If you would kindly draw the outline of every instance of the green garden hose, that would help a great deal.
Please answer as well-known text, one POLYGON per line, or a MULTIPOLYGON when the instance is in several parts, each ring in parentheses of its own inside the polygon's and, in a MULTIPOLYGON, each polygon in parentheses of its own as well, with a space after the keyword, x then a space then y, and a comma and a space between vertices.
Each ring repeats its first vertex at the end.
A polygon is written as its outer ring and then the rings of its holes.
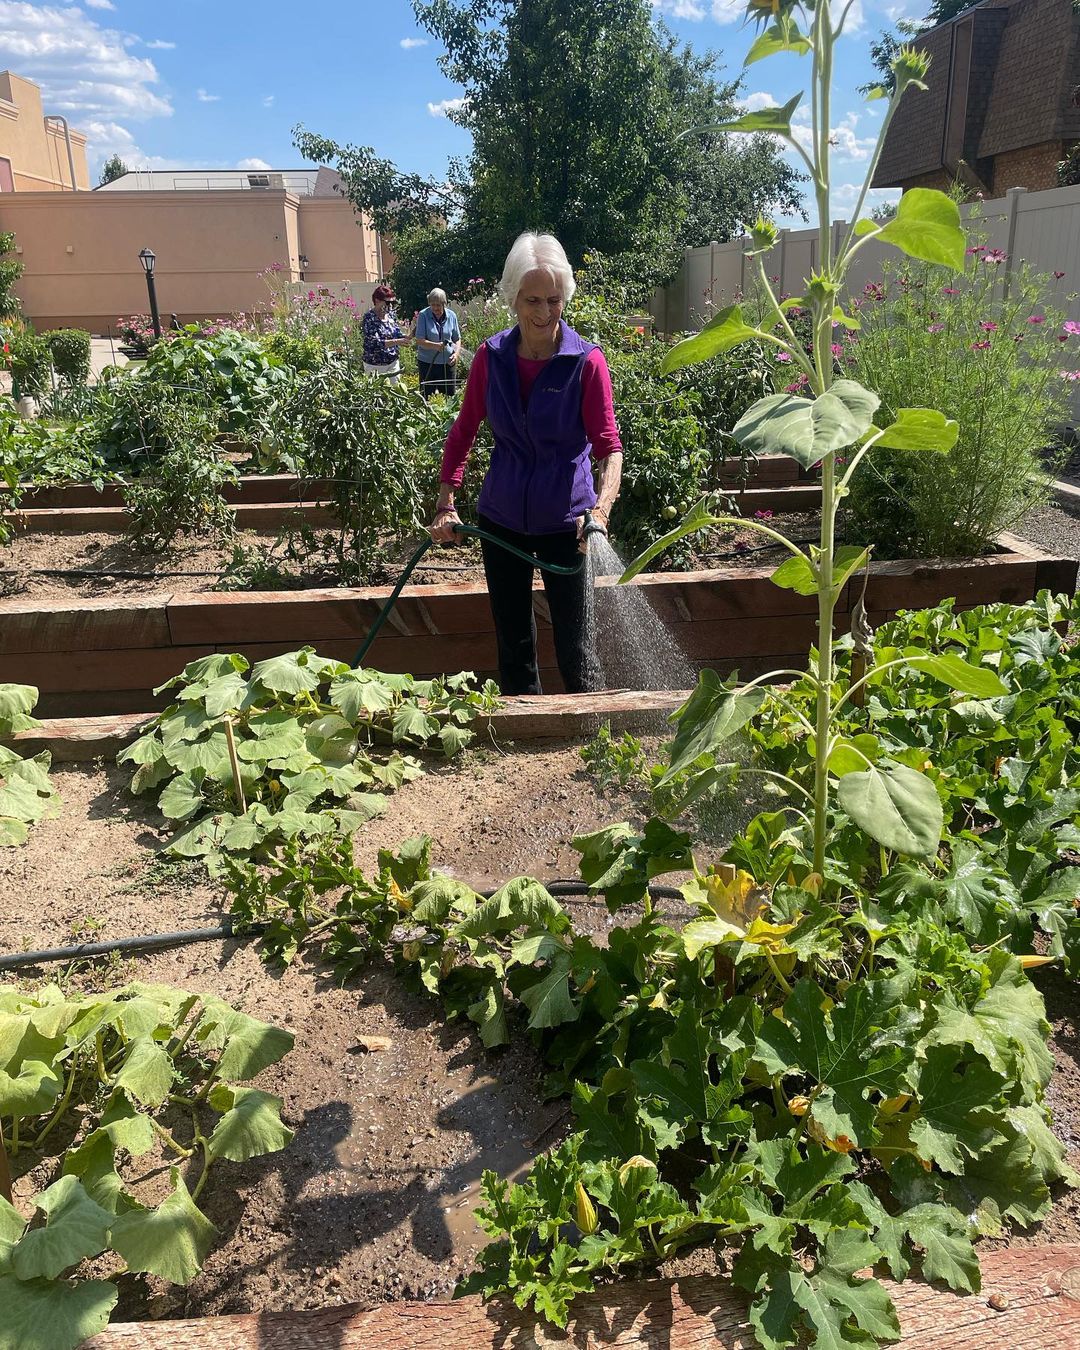
MULTIPOLYGON (((412 573, 425 553, 435 542, 429 537, 422 541, 403 571, 390 595, 370 628, 351 665, 355 669, 360 665, 412 573)), ((531 554, 479 527, 459 522, 453 526, 454 532, 466 536, 485 539, 501 547, 518 557, 543 570, 563 575, 573 575, 580 572, 585 562, 584 556, 577 562, 570 566, 541 561, 531 554)), ((590 513, 585 513, 585 536, 600 527, 593 526, 590 513)))

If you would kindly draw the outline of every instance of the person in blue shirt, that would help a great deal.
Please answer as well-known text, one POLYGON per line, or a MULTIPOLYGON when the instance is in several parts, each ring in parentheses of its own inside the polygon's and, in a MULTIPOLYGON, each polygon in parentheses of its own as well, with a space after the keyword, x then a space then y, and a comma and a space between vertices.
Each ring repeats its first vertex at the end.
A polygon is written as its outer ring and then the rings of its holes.
POLYGON ((434 288, 427 294, 428 306, 418 314, 414 331, 421 391, 427 398, 439 392, 451 397, 455 391, 457 366, 461 348, 461 333, 457 315, 447 307, 447 295, 441 288, 434 288))

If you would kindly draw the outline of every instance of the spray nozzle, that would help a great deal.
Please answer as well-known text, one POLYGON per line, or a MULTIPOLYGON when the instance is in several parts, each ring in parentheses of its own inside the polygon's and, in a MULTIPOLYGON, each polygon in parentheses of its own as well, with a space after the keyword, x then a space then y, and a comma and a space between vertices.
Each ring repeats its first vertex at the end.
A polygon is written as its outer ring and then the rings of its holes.
POLYGON ((593 534, 597 534, 606 535, 607 532, 604 526, 594 519, 590 511, 585 511, 583 519, 583 524, 582 537, 586 540, 593 534))

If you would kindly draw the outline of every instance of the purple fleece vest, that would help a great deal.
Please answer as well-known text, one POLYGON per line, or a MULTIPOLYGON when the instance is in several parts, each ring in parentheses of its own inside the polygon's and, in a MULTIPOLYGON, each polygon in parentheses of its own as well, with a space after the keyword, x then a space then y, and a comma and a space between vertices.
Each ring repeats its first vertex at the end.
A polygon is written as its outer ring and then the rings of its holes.
POLYGON ((576 518, 597 504, 590 461, 591 445, 586 434, 581 411, 581 379, 586 357, 595 348, 560 320, 561 337, 558 351, 537 378, 523 410, 517 364, 519 328, 507 329, 487 340, 488 368, 486 415, 495 440, 490 467, 478 499, 477 510, 504 527, 527 534, 552 534, 574 529, 576 518))

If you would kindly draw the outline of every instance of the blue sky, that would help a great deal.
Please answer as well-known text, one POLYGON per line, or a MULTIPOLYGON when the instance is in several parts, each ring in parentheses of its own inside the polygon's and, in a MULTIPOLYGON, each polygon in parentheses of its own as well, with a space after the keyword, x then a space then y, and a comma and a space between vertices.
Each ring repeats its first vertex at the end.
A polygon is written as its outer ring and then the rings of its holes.
MULTIPOLYGON (((46 111, 63 113, 91 138, 88 149, 94 181, 104 158, 116 151, 131 167, 288 168, 301 164, 289 134, 297 122, 339 140, 368 144, 406 169, 439 175, 449 156, 468 153, 469 137, 446 118, 445 110, 462 93, 437 70, 438 48, 416 26, 408 0, 313 0, 305 6, 274 0, 192 0, 165 5, 144 0, 81 0, 77 3, 0 0, 0 68, 9 68, 43 86, 46 111)), ((871 74, 867 58, 870 37, 895 18, 924 10, 916 0, 857 0, 856 25, 842 40, 836 80, 834 217, 850 206, 880 119, 881 103, 866 105, 854 90, 871 74)), ((727 73, 738 71, 753 34, 742 25, 742 0, 652 0, 658 15, 697 50, 719 50, 727 73)), ((747 74, 746 95, 750 107, 785 100, 800 88, 802 64, 793 57, 757 63, 747 74)))

